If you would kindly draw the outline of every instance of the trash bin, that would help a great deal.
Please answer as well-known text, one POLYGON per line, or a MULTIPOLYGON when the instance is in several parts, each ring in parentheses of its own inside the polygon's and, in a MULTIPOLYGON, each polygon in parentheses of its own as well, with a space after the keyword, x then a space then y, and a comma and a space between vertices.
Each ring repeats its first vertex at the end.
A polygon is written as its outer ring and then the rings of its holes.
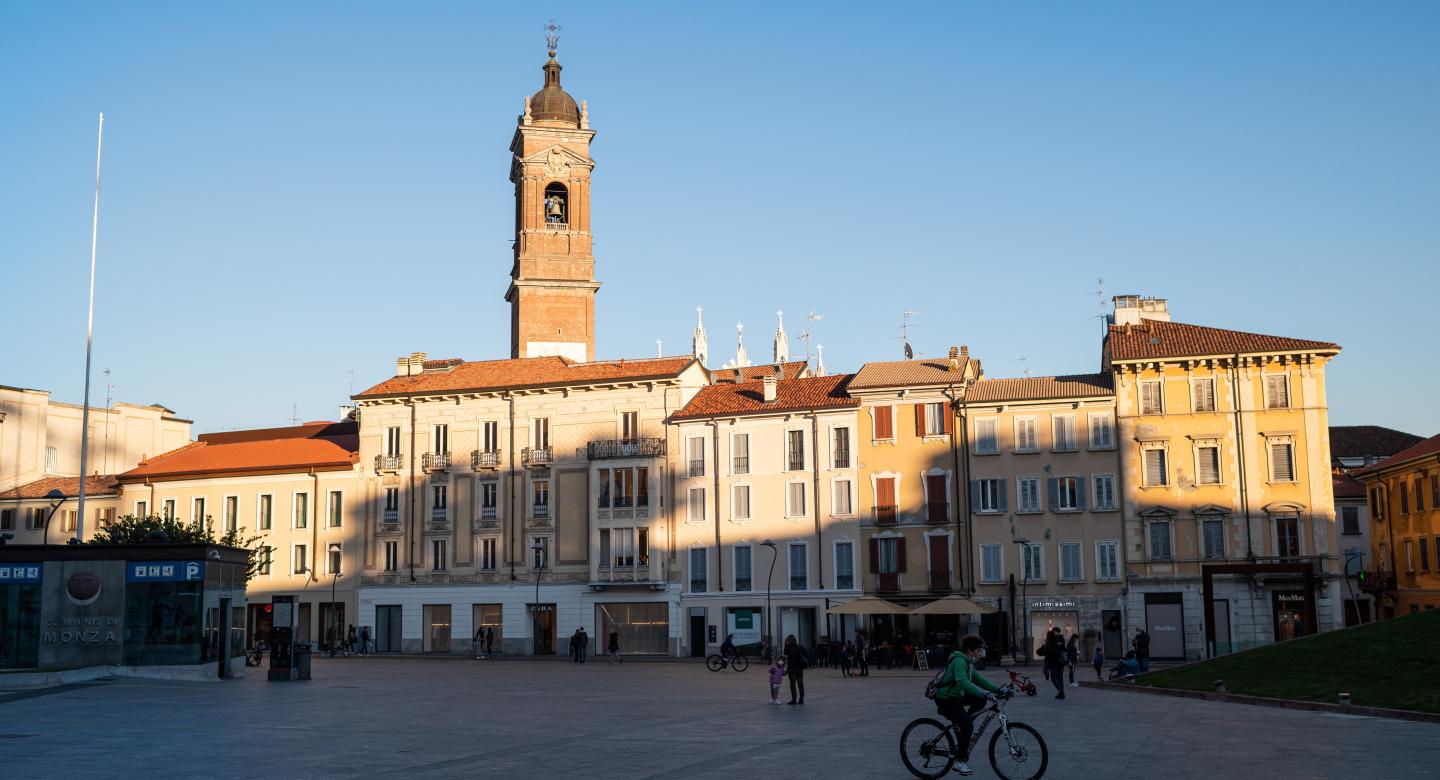
POLYGON ((310 643, 306 642, 297 642, 294 647, 294 662, 296 670, 296 679, 305 680, 311 679, 311 671, 312 649, 310 643))

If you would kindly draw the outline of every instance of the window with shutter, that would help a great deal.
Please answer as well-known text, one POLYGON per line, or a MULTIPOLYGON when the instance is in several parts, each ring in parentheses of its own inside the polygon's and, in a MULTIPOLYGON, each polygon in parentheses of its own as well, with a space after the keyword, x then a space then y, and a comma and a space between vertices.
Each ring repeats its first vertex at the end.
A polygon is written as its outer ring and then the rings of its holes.
POLYGON ((1052 480, 1052 511, 1077 511, 1080 507, 1082 491, 1079 478, 1075 477, 1060 477, 1052 480))
POLYGON ((879 477, 875 479, 876 499, 876 519, 878 523, 887 524, 894 524, 896 520, 896 502, 895 479, 891 477, 879 477))
POLYGON ((917 406, 917 414, 923 408, 923 424, 921 428, 925 436, 942 436, 949 432, 948 417, 946 404, 942 402, 933 402, 917 406))
POLYGON ((736 520, 747 520, 751 518, 750 505, 750 486, 746 485, 736 485, 732 487, 732 518, 736 520))
POLYGON ((1107 581, 1118 580, 1118 542, 1098 542, 1096 547, 1097 561, 1097 579, 1107 581))
POLYGON ((806 503, 805 482, 792 482, 787 485, 788 498, 787 496, 787 516, 796 517, 806 516, 806 503))
POLYGON ((1266 396, 1266 408, 1288 408, 1290 405, 1287 376, 1283 374, 1266 376, 1265 380, 1266 396))
POLYGON ((922 403, 914 403, 915 425, 915 433, 917 437, 922 437, 927 434, 926 417, 926 404, 922 403))
POLYGON ((1038 450, 1037 419, 1033 417, 1016 417, 1015 422, 1016 452, 1033 452, 1038 450))
POLYGON ((1398 492, 1400 508, 1401 515, 1409 514, 1409 497, 1407 484, 1403 480, 1398 483, 1398 492))
POLYGON ((1044 582, 1043 547, 1039 544, 1029 544, 1022 547, 1024 556, 1023 565, 1023 571, 1025 582, 1044 582))
POLYGON ((1203 378, 1193 380, 1192 385, 1193 412, 1215 412, 1214 378, 1203 378))
POLYGON ((1144 381, 1139 383, 1141 414, 1160 414, 1164 412, 1161 381, 1144 381))
POLYGON ((1112 510, 1116 508, 1115 500, 1114 475, 1094 475, 1094 510, 1112 510))
POLYGON ((1272 482, 1295 482, 1295 476, 1293 460, 1293 445, 1289 443, 1273 443, 1270 445, 1272 466, 1272 482))
POLYGON ((930 590, 941 591, 948 590, 950 586, 949 537, 941 535, 928 537, 930 585, 930 590))
POLYGON ((1220 519, 1202 521, 1203 554, 1206 559, 1225 559, 1225 521, 1220 519))
POLYGON ((1018 477, 1017 482, 1017 512, 1040 512, 1039 497, 1039 477, 1018 477))
POLYGON ((992 418, 975 420, 975 431, 976 441, 975 448, 976 454, 998 454, 997 421, 992 418))
POLYGON ((1059 547, 1061 568, 1060 577, 1061 581, 1075 582, 1083 579, 1081 548, 1080 543, 1061 543, 1059 547))
POLYGON ((1220 470, 1219 447, 1213 443, 1206 443, 1198 446, 1196 450, 1197 463, 1196 474, 1196 480, 1198 484, 1212 485, 1220 483, 1220 470))
POLYGON ((982 560, 981 580, 987 583, 998 583, 1003 581, 1003 567, 1002 562, 1003 546, 999 544, 981 544, 982 560))
POLYGON ((1090 449, 1108 449, 1113 447, 1113 420, 1109 413, 1104 414, 1093 414, 1089 416, 1090 426, 1090 449))
POLYGON ((943 475, 926 475, 926 493, 927 517, 930 523, 943 523, 948 521, 949 511, 946 485, 948 479, 943 475))
POLYGON ((872 408, 872 415, 874 423, 874 440, 889 440, 894 439, 893 418, 893 406, 878 406, 872 408))
POLYGON ((1416 513, 1425 511, 1424 495, 1421 478, 1417 476, 1413 482, 1413 492, 1416 513))
POLYGON ((1167 480, 1168 474, 1166 459, 1166 451, 1162 448, 1150 448, 1143 451, 1144 473, 1143 472, 1144 486, 1164 486, 1168 484, 1167 480))
POLYGON ((1068 451, 1075 450, 1077 446, 1075 431, 1075 419, 1072 415, 1053 416, 1053 449, 1059 451, 1068 451))
POLYGON ((1171 542, 1171 527, 1169 522, 1163 521, 1149 523, 1150 551, 1150 560, 1167 561, 1173 558, 1171 542))

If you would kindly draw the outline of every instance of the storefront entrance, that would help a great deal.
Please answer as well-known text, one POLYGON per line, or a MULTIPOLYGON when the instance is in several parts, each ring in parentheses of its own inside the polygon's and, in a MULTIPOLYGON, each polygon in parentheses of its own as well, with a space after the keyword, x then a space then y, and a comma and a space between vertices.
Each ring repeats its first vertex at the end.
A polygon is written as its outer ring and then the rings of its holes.
POLYGON ((1182 593, 1144 593, 1145 607, 1145 629, 1150 638, 1150 658, 1155 659, 1183 660, 1185 656, 1184 633, 1184 621, 1182 593))
POLYGON ((782 647, 786 637, 794 636, 801 645, 808 648, 815 648, 815 609, 811 607, 783 607, 780 611, 780 630, 776 647, 782 647))
MULTIPOLYGON (((503 608, 501 604, 473 604, 472 609, 472 625, 478 631, 485 632, 481 635, 497 653, 503 646, 503 608)), ((476 635, 472 632, 472 641, 476 635)))
POLYGON ((1274 619, 1274 637, 1277 642, 1299 637, 1308 633, 1305 619, 1307 595, 1302 591, 1277 591, 1272 593, 1272 604, 1274 619))
POLYGON ((402 607, 398 605, 376 606, 376 619, 375 648, 377 653, 396 653, 401 652, 402 648, 401 640, 402 636, 402 607))
POLYGON ((447 604, 423 605, 423 652, 432 653, 451 653, 451 605, 447 604))
POLYGON ((537 655, 551 655, 556 653, 556 633, 555 604, 531 604, 527 605, 531 617, 533 646, 533 652, 537 655))
POLYGON ((661 602, 642 602, 638 603, 605 603, 595 605, 595 625, 598 633, 593 640, 591 648, 596 655, 607 652, 610 633, 616 632, 620 655, 668 655, 668 604, 661 602))
POLYGON ((257 642, 264 641, 269 646, 271 629, 273 624, 272 617, 272 604, 267 602, 263 604, 248 604, 247 626, 248 630, 247 642, 249 648, 253 648, 257 642))

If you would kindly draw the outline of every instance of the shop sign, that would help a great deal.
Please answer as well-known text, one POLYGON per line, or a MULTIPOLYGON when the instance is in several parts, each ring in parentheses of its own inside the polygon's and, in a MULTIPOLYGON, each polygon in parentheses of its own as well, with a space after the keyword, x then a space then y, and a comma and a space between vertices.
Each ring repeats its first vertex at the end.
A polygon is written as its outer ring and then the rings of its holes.
POLYGON ((1068 598, 1039 598, 1030 600, 1030 609, 1035 610, 1072 610, 1077 608, 1077 603, 1074 599, 1068 598))
POLYGON ((727 618, 727 633, 733 635, 736 645, 758 644, 762 638, 760 610, 750 608, 736 608, 728 611, 727 618))
POLYGON ((203 580, 203 561, 150 561, 148 562, 128 562, 126 568, 126 581, 139 583, 152 582, 178 582, 199 581, 203 580))
POLYGON ((555 605, 551 604, 532 604, 528 606, 528 610, 532 613, 549 613, 555 611, 555 605))
POLYGON ((1308 600, 1306 594, 1302 593, 1276 593, 1277 600, 1282 603, 1303 603, 1308 600))
POLYGON ((15 565, 0 565, 0 584, 37 584, 41 583, 42 566, 38 564, 17 564, 15 565))

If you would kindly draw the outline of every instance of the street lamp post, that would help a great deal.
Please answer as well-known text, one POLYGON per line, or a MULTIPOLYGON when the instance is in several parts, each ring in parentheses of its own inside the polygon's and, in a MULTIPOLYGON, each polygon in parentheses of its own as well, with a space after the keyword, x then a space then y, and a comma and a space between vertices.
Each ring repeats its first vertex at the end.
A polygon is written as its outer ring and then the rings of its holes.
POLYGON ((538 648, 540 640, 540 614, 539 609, 540 583, 545 561, 544 545, 537 539, 531 548, 535 554, 536 582, 535 599, 532 605, 532 630, 533 634, 532 647, 532 657, 538 657, 538 648))
POLYGON ((768 662, 772 660, 773 623, 771 603, 773 572, 778 556, 778 550, 776 544, 771 540, 767 539, 762 541, 761 545, 770 549, 772 553, 772 561, 767 578, 766 606, 765 627, 766 634, 762 641, 764 661, 768 662))
MULTIPOLYGON (((334 623, 335 633, 334 643, 343 646, 348 635, 343 634, 336 596, 336 588, 340 571, 340 561, 336 560, 332 566, 332 587, 331 618, 334 623)), ((339 545, 331 543, 326 550, 330 553, 339 552, 339 545)))
POLYGON ((1028 537, 1017 537, 1012 541, 1020 546, 1021 594, 1022 650, 1025 659, 1024 665, 1028 667, 1031 659, 1031 652, 1028 616, 1028 601, 1026 597, 1026 585, 1028 578, 1025 566, 1025 558, 1029 543, 1028 537))
POLYGON ((61 490, 53 489, 45 496, 50 502, 51 508, 44 525, 44 544, 48 545, 48 536, 49 526, 54 515, 60 506, 65 502, 66 497, 61 490))

